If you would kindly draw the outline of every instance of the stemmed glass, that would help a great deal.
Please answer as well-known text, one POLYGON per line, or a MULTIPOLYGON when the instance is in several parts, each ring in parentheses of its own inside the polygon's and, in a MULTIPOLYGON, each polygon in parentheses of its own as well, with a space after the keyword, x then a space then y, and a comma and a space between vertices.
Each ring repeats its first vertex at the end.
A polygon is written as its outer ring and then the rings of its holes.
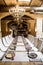
POLYGON ((27 51, 27 54, 29 54, 29 50, 30 51, 32 47, 31 47, 27 44, 29 43, 25 44, 25 47, 27 51))

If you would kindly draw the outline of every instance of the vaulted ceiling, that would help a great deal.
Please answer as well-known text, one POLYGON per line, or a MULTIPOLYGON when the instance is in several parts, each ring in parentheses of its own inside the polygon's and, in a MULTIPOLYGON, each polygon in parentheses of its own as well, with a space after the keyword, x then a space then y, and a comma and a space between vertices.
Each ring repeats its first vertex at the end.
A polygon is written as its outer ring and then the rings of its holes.
POLYGON ((11 5, 16 5, 17 3, 22 6, 22 5, 26 6, 24 5, 31 6, 41 6, 43 4, 43 0, 30 0, 30 2, 29 2, 25 0, 23 1, 24 0, 19 1, 21 0, 0 0, 0 5, 10 6, 11 5))
MULTIPOLYGON (((25 16, 26 15, 30 17, 32 18, 30 19, 36 19, 38 16, 41 17, 39 16, 43 17, 43 14, 39 14, 31 13, 31 9, 33 7, 41 7, 43 4, 43 0, 30 0, 30 2, 26 0, 22 1, 24 0, 0 0, 0 19, 4 18, 5 17, 10 15, 9 12, 9 8, 11 7, 12 9, 12 6, 17 6, 15 5, 19 4, 19 6, 25 6, 29 7, 27 6, 31 7, 30 9, 26 9, 27 12, 25 12, 25 16)), ((43 10, 42 9, 42 11, 43 11, 43 10)))
POLYGON ((42 17, 43 19, 43 4, 43 0, 30 0, 30 2, 27 0, 0 0, 0 18, 1 22, 5 22, 4 21, 8 24, 11 24, 16 23, 14 22, 19 23, 15 21, 16 22, 12 21, 14 20, 14 17, 9 13, 9 9, 14 7, 18 4, 20 7, 25 9, 25 12, 23 18, 22 16, 22 20, 26 21, 27 22, 30 20, 32 20, 31 23, 33 20, 36 21, 37 17, 42 17), (34 13, 36 12, 42 12, 40 13, 34 13), (38 8, 38 9, 37 11, 36 8, 37 6, 38 8), (42 9, 39 9, 41 6, 42 8, 42 9), (30 8, 27 8, 28 7, 30 8), (34 8, 35 8, 35 9, 34 10, 34 8))

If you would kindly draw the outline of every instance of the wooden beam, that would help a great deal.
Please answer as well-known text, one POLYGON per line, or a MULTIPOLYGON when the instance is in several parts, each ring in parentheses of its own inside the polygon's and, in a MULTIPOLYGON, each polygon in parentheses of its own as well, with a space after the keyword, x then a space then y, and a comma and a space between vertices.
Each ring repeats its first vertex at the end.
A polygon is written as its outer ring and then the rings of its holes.
POLYGON ((2 1, 6 4, 4 5, 7 6, 6 2, 5 1, 5 0, 2 1))
POLYGON ((29 6, 31 5, 32 1, 33 0, 31 0, 29 6))

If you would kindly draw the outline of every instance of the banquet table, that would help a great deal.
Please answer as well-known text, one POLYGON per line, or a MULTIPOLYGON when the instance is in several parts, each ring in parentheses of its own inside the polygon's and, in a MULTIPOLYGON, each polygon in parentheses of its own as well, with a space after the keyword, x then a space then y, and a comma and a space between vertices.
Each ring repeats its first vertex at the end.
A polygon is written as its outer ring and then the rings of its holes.
MULTIPOLYGON (((32 50, 28 52, 31 53, 36 53, 37 55, 38 56, 34 59, 28 57, 27 51, 25 47, 24 43, 21 37, 19 35, 18 40, 16 46, 16 50, 14 50, 15 55, 13 60, 11 59, 6 59, 4 55, 4 59, 3 57, 2 61, 9 61, 14 62, 12 61, 23 62, 29 62, 31 61, 40 62, 38 61, 43 62, 43 55, 40 51, 36 51, 32 50), (19 39, 20 37, 20 41, 19 39)), ((29 44, 31 47, 32 43, 29 41, 29 44), (31 43, 31 46, 30 44, 31 43)), ((14 41, 13 40, 13 42, 14 42, 14 41)), ((33 47, 34 47, 34 46, 33 45, 33 47)))

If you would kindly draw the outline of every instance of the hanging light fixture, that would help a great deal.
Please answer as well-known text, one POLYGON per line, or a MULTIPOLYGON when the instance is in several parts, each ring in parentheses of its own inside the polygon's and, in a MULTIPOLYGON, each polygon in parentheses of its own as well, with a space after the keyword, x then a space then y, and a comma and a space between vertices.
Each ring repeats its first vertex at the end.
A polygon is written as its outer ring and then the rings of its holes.
POLYGON ((26 10, 22 8, 17 5, 15 6, 17 7, 14 7, 10 9, 9 8, 9 13, 14 17, 19 18, 23 16, 25 11, 26 10))
POLYGON ((20 7, 19 6, 17 3, 16 7, 14 7, 10 9, 9 8, 9 13, 15 18, 17 22, 21 22, 19 21, 24 14, 25 13, 25 9, 20 7))

